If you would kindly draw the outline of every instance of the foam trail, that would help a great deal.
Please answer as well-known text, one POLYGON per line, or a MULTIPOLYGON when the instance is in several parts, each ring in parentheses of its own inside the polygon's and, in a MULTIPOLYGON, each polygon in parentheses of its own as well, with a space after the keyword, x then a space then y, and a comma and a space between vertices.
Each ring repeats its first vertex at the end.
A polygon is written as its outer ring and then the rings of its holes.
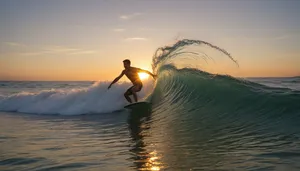
MULTIPOLYGON (((18 112, 38 114, 53 114, 70 115, 74 115, 92 113, 106 113, 115 111, 123 109, 123 106, 127 104, 123 94, 132 84, 125 82, 113 85, 111 89, 107 90, 109 83, 107 82, 98 82, 93 85, 87 88, 74 89, 70 90, 44 90, 37 93, 33 93, 23 92, 9 96, 0 99, 0 111, 5 111, 18 112)), ((137 95, 141 98, 145 98, 148 93, 152 91, 153 84, 150 80, 145 83, 143 90, 137 95)))

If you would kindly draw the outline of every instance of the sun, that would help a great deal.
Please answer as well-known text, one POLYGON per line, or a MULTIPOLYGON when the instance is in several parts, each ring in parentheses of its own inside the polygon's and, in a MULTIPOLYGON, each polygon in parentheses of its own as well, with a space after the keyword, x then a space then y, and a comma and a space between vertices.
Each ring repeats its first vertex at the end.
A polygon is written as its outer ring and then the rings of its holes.
POLYGON ((148 74, 144 73, 138 73, 141 80, 144 80, 148 78, 150 76, 148 74))

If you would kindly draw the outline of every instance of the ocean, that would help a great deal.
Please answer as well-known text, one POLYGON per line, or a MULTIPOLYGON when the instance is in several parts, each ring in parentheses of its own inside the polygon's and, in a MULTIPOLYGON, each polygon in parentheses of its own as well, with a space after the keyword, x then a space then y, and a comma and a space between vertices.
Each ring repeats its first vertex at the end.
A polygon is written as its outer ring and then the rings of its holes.
POLYGON ((225 54, 234 63, 238 63, 226 51, 203 41, 181 40, 171 46, 167 46, 158 49, 153 58, 153 72, 158 75, 156 82, 150 79, 144 81, 144 88, 138 95, 141 100, 151 102, 151 110, 127 110, 122 107, 127 104, 123 94, 131 84, 127 82, 120 82, 108 90, 109 82, 103 81, 98 82, 84 81, 63 82, 47 81, 0 81, 0 170, 32 170, 36 171, 53 170, 181 170, 281 170, 286 171, 300 170, 300 77, 276 78, 237 78, 224 74, 214 74, 204 70, 185 66, 182 61, 190 61, 190 57, 195 58, 199 54, 181 51, 191 45, 204 45, 211 49, 225 54))

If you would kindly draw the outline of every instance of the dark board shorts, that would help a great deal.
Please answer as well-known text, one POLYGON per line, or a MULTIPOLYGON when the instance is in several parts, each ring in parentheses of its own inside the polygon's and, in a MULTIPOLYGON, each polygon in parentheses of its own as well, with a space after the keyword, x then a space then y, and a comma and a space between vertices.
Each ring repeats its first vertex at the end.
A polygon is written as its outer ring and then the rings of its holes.
POLYGON ((126 94, 132 94, 133 93, 133 89, 135 86, 137 91, 134 92, 138 92, 141 91, 141 90, 143 86, 143 84, 141 83, 137 83, 135 84, 129 88, 126 92, 126 94))

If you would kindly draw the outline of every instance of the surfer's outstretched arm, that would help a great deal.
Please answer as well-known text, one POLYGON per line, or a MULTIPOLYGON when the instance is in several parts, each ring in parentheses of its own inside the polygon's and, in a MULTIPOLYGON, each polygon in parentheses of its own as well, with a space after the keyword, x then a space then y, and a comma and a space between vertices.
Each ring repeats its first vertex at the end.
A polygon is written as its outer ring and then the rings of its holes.
POLYGON ((108 89, 121 78, 123 78, 121 77, 125 74, 123 70, 122 72, 119 76, 115 78, 111 84, 109 85, 108 89))

